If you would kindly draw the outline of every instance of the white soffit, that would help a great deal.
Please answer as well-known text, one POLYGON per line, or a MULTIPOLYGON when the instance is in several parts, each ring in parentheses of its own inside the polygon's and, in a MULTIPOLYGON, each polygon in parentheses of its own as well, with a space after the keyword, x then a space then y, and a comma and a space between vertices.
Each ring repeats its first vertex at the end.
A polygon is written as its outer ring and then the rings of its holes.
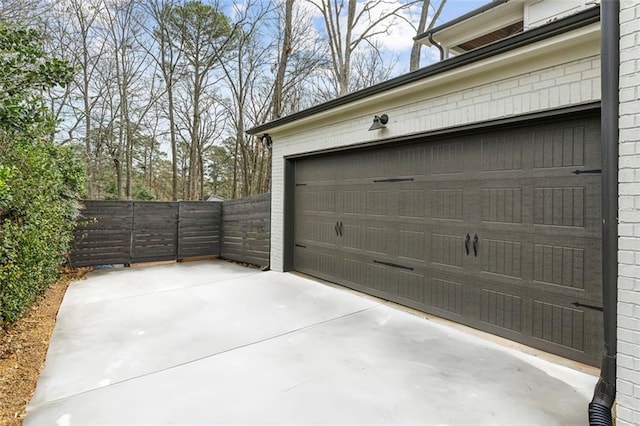
MULTIPOLYGON (((524 0, 511 0, 456 24, 445 28, 433 34, 434 41, 446 48, 452 49, 461 44, 513 24, 524 20, 524 0)), ((427 38, 418 40, 429 47, 431 44, 427 38)))

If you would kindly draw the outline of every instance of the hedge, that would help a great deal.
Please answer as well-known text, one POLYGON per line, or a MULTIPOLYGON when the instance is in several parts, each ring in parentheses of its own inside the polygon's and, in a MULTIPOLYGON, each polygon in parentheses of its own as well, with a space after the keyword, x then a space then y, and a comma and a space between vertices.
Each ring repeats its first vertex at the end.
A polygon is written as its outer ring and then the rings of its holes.
POLYGON ((43 89, 65 84, 69 80, 72 70, 63 62, 48 56, 42 49, 42 37, 38 32, 11 25, 0 23, 0 322, 4 325, 15 321, 46 288, 57 279, 71 239, 77 211, 77 200, 83 188, 84 171, 68 148, 57 146, 51 141, 55 126, 41 96, 43 89))

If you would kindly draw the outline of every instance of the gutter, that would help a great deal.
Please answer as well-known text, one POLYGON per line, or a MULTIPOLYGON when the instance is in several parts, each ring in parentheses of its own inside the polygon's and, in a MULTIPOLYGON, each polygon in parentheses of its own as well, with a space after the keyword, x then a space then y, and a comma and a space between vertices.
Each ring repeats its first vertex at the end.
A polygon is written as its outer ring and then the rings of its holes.
POLYGON ((600 7, 596 6, 579 13, 560 19, 549 24, 526 31, 458 56, 433 64, 429 66, 361 90, 346 95, 290 115, 252 128, 246 131, 247 134, 255 135, 283 125, 339 107, 405 85, 498 55, 522 47, 557 36, 600 21, 600 7))
POLYGON ((602 97, 601 120, 602 158, 602 265, 603 291, 604 339, 603 357, 600 377, 596 385, 593 398, 589 406, 589 424, 593 426, 612 425, 612 415, 611 411, 616 395, 617 320, 618 240, 617 242, 618 191, 619 97, 619 36, 620 32, 619 21, 620 5, 618 0, 602 1, 601 77, 602 97))

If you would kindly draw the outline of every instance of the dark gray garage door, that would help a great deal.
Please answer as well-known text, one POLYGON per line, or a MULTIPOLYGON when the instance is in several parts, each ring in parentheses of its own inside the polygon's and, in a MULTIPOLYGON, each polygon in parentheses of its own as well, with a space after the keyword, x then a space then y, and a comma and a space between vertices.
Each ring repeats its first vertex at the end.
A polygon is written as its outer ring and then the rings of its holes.
POLYGON ((459 322, 541 349, 595 365, 599 362, 602 339, 602 313, 589 307, 601 306, 600 205, 600 156, 598 118, 575 118, 568 120, 489 130, 414 143, 297 159, 295 166, 295 233, 294 266, 296 270, 459 322))

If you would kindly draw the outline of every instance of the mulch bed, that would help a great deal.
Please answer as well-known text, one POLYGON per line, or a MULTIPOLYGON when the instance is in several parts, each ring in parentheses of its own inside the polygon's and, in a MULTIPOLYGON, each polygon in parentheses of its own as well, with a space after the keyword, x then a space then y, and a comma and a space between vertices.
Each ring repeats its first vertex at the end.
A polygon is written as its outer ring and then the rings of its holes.
POLYGON ((49 288, 45 292, 23 316, 14 324, 0 328, 0 425, 5 426, 21 425, 25 416, 26 407, 34 392, 37 380, 44 363, 52 332, 55 325, 57 314, 67 288, 72 281, 82 278, 91 268, 66 269, 61 278, 49 288))

